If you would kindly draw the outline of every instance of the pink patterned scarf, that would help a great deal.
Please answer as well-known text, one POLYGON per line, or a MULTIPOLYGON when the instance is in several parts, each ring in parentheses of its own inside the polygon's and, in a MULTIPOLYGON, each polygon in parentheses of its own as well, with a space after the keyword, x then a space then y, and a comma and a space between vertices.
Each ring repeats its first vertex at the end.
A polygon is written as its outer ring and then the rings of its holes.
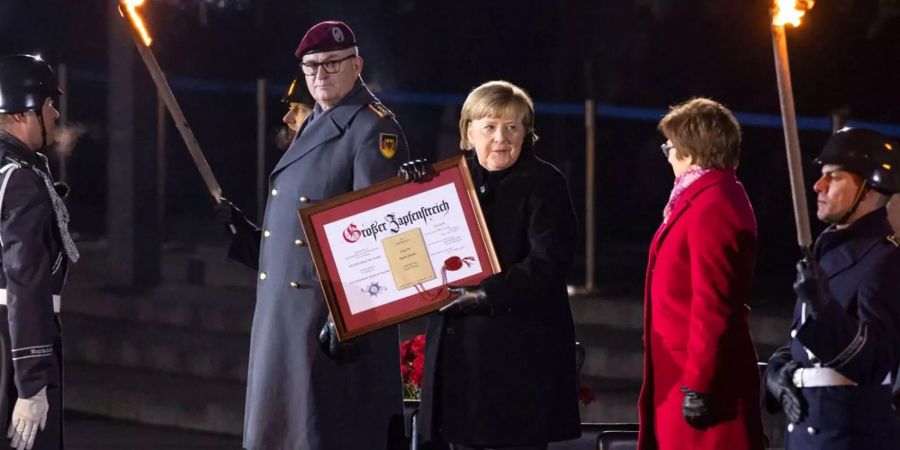
POLYGON ((684 192, 691 184, 704 175, 712 171, 712 169, 704 168, 694 168, 684 172, 676 177, 674 181, 674 186, 671 192, 670 197, 663 211, 663 224, 667 223, 675 204, 684 192))

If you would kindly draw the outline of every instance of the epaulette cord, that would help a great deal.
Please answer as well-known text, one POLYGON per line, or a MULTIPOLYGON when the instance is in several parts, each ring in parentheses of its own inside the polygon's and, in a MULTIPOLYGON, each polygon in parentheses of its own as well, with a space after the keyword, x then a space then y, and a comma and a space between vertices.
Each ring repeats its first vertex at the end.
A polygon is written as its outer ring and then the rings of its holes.
POLYGON ((17 158, 7 153, 0 159, 0 165, 14 164, 18 167, 29 167, 32 165, 26 161, 17 158))
POLYGON ((900 248, 900 238, 896 235, 888 235, 887 237, 886 235, 886 240, 892 244, 894 246, 900 248))
POLYGON ((394 116, 393 112, 391 111, 381 103, 377 101, 374 101, 368 104, 368 106, 373 112, 381 118, 388 118, 394 116))

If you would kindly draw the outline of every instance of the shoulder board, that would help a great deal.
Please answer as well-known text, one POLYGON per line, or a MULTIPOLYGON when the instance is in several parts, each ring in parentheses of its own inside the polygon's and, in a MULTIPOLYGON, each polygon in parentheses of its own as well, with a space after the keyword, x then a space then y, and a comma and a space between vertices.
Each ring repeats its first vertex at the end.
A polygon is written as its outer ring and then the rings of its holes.
POLYGON ((387 118, 394 117, 393 111, 391 111, 381 103, 377 101, 373 101, 368 104, 369 109, 373 111, 377 115, 381 118, 387 118))
POLYGON ((10 153, 5 153, 0 161, 0 165, 7 166, 5 165, 14 164, 18 168, 25 167, 29 167, 32 165, 27 161, 21 159, 10 153))
POLYGON ((22 168, 22 162, 10 157, 3 157, 0 163, 0 173, 6 173, 9 169, 14 168, 22 168))
POLYGON ((895 247, 900 247, 900 238, 896 235, 888 235, 887 237, 886 235, 886 240, 895 247))

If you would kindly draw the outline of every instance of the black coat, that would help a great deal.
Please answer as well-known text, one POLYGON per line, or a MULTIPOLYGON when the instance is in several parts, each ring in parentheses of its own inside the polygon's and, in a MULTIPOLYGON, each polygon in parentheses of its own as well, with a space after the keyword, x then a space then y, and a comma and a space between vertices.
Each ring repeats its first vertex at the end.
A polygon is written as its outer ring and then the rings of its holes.
POLYGON ((30 150, 18 139, 0 130, 0 165, 3 169, 0 175, 0 240, 2 247, 0 286, 6 304, 0 307, 0 429, 6 431, 17 397, 30 398, 46 385, 49 405, 48 417, 45 428, 37 433, 33 449, 55 449, 62 447, 62 370, 60 328, 58 319, 54 311, 54 296, 60 294, 65 280, 68 263, 54 215, 49 192, 42 178, 35 170, 40 170, 49 174, 46 157, 30 150))
POLYGON ((770 358, 767 370, 777 370, 790 360, 798 361, 802 367, 814 367, 804 347, 810 350, 824 367, 832 367, 859 385, 848 386, 802 388, 801 393, 806 405, 806 416, 798 423, 790 426, 786 438, 787 448, 794 450, 895 450, 900 448, 900 431, 891 404, 891 383, 885 384, 887 376, 895 377, 900 359, 900 248, 887 238, 892 233, 883 208, 866 215, 845 230, 827 229, 816 241, 815 254, 823 270, 828 276, 828 285, 834 300, 815 317, 807 317, 805 323, 801 322, 801 301, 795 305, 792 327, 794 337, 770 358))
POLYGON ((574 325, 568 300, 565 278, 572 262, 576 238, 575 217, 565 177, 554 167, 536 157, 526 148, 517 162, 510 168, 497 172, 488 172, 479 165, 473 153, 467 159, 491 237, 501 265, 501 272, 482 281, 481 285, 492 307, 493 315, 432 316, 428 326, 422 396, 418 422, 423 439, 473 445, 532 445, 574 438, 581 434, 576 390, 574 325))

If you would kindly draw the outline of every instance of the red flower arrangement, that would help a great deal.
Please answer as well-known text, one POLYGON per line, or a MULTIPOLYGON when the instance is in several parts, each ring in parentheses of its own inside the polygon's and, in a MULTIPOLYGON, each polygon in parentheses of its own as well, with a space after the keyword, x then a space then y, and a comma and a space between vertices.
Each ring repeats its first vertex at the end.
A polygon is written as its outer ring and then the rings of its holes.
POLYGON ((419 399, 421 390, 424 362, 425 335, 421 334, 402 342, 400 346, 400 359, 401 377, 403 385, 403 393, 404 399, 410 399, 415 400, 419 399))

